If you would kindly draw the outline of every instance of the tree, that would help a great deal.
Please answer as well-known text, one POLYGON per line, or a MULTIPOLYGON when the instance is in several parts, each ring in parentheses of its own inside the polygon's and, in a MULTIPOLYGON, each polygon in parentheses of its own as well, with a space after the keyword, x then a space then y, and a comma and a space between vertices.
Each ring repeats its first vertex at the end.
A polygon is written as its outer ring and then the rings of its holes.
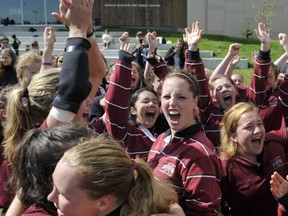
MULTIPOLYGON (((256 11, 256 14, 254 19, 256 23, 260 23, 259 22, 265 23, 266 27, 271 30, 272 22, 273 9, 276 2, 276 0, 261 0, 260 7, 259 7, 254 4, 253 7, 256 11)), ((256 1, 258 2, 260 0, 256 1)))

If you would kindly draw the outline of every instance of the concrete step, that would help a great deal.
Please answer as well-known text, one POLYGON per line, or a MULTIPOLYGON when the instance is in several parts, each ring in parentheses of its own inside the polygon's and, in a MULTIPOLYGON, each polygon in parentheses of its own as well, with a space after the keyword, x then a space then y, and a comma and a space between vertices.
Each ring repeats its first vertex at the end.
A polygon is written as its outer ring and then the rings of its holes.
MULTIPOLYGON (((101 52, 105 57, 109 57, 113 59, 117 59, 118 57, 119 49, 103 49, 103 44, 99 43, 101 44, 98 44, 101 52)), ((65 43, 61 44, 57 44, 54 48, 53 55, 57 56, 59 54, 64 52, 65 44, 65 43)), ((206 58, 213 57, 213 52, 211 51, 200 51, 200 55, 202 58, 206 58)), ((162 58, 164 58, 167 52, 167 50, 164 50, 158 49, 157 52, 162 58)), ((25 46, 21 44, 20 49, 19 48, 20 54, 21 54, 25 52, 25 46)), ((40 46, 40 50, 44 50, 41 48, 44 46, 40 46)))
MULTIPOLYGON (((205 68, 212 69, 212 70, 216 68, 223 59, 221 58, 202 58, 204 62, 205 68)), ((248 59, 240 59, 240 62, 235 66, 242 69, 247 69, 248 67, 248 59)), ((115 62, 118 58, 114 56, 105 56, 106 60, 107 60, 107 64, 109 65, 115 62)))
MULTIPOLYGON (((203 58, 204 64, 206 68, 211 69, 215 69, 220 63, 223 59, 224 58, 203 58)), ((240 59, 240 62, 235 66, 241 69, 247 69, 248 67, 248 59, 240 59)))
MULTIPOLYGON (((211 69, 215 69, 222 60, 222 58, 212 58, 211 55, 213 56, 213 52, 211 51, 201 51, 200 54, 204 62, 206 68, 211 69)), ((101 53, 103 54, 107 61, 108 66, 109 65, 115 62, 118 58, 118 54, 119 50, 110 50, 100 49, 101 53)), ((240 61, 236 67, 238 67, 242 69, 247 69, 248 67, 248 59, 240 59, 240 61)), ((59 49, 59 46, 54 48, 53 55, 57 56, 59 54, 64 52, 64 43, 62 48, 61 46, 59 49)), ((167 51, 165 50, 158 50, 158 54, 162 57, 164 58, 167 51)), ((24 53, 25 52, 25 48, 20 47, 20 54, 24 53)))

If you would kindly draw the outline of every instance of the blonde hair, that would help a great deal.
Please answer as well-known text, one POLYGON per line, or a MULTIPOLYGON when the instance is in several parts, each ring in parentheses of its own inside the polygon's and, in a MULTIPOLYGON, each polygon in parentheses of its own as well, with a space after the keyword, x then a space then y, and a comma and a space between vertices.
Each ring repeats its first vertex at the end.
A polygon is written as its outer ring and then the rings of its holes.
POLYGON ((259 112, 258 108, 253 105, 243 102, 239 102, 241 103, 238 103, 232 107, 225 113, 220 126, 221 130, 220 131, 220 136, 221 144, 219 148, 219 153, 223 158, 228 159, 229 159, 234 156, 238 148, 238 143, 234 142, 231 138, 231 134, 236 132, 238 125, 238 123, 243 114, 252 111, 259 112))
POLYGON ((175 190, 169 186, 156 180, 153 175, 151 167, 145 162, 139 159, 133 161, 116 141, 101 136, 81 143, 65 152, 62 160, 66 162, 72 168, 78 179, 79 186, 88 192, 88 196, 92 199, 98 199, 105 195, 111 195, 115 197, 117 206, 121 206, 121 215, 130 216, 147 216, 156 213, 168 213, 170 205, 177 202, 177 196, 175 190))
POLYGON ((32 52, 26 52, 19 56, 19 59, 16 68, 17 77, 20 85, 25 87, 30 84, 29 83, 25 83, 24 75, 24 71, 32 64, 37 63, 41 63, 42 60, 40 55, 32 52))
POLYGON ((31 82, 27 88, 18 87, 13 90, 9 95, 7 106, 7 126, 4 131, 4 153, 9 162, 16 146, 22 138, 25 132, 35 127, 39 127, 46 118, 48 116, 52 102, 56 95, 56 85, 59 81, 60 73, 60 68, 53 68, 48 70, 41 73, 37 74, 32 78, 31 82))

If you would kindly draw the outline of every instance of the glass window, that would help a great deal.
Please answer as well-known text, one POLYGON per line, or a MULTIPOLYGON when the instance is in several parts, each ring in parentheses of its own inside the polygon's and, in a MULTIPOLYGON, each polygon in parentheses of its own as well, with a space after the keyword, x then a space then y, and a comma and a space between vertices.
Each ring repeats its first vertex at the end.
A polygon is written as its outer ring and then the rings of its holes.
POLYGON ((54 12, 59 12, 59 0, 46 0, 46 6, 47 20, 47 24, 58 24, 56 19, 51 15, 53 11, 54 12))
POLYGON ((22 0, 23 8, 23 24, 45 24, 44 7, 44 2, 40 0, 22 0))
POLYGON ((2 25, 11 25, 15 24, 20 25, 20 24, 33 25, 59 24, 56 19, 51 16, 52 12, 59 12, 59 0, 8 0, 10 1, 4 0, 0 0, 0 21, 2 25), (45 8, 46 10, 46 17, 45 14, 45 8), (46 3, 46 8, 44 7, 46 3))
POLYGON ((21 9, 21 0, 8 0, 10 1, 4 0, 0 0, 0 20, 2 25, 5 25, 22 24, 21 9))

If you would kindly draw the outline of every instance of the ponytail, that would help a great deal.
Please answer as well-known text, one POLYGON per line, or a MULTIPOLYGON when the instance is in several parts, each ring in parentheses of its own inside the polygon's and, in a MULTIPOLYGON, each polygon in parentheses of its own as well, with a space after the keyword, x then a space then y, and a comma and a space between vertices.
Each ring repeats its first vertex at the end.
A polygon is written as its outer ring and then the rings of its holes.
POLYGON ((121 211, 121 215, 126 215, 133 216, 142 215, 147 216, 152 214, 163 213, 169 213, 169 208, 171 204, 177 203, 177 196, 176 192, 172 187, 165 183, 155 179, 153 175, 152 170, 148 164, 140 159, 135 160, 135 166, 133 175, 134 179, 134 186, 132 187, 128 196, 127 202, 122 205, 121 211))

